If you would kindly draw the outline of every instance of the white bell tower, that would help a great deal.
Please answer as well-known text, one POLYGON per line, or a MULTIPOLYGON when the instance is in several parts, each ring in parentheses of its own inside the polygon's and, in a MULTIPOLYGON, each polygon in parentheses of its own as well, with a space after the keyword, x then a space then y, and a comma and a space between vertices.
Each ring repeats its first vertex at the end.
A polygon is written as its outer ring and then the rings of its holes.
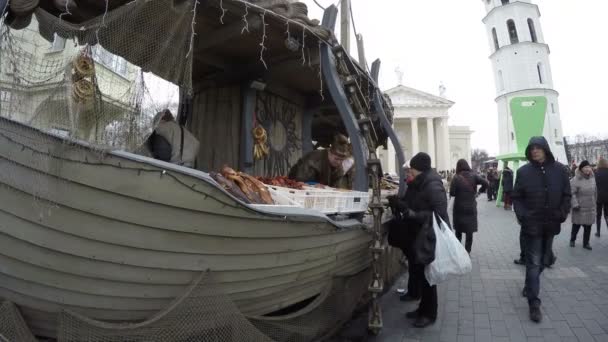
MULTIPOLYGON (((544 39, 542 28, 540 22, 540 12, 538 6, 530 0, 481 0, 485 5, 487 13, 483 21, 486 26, 491 52, 490 59, 492 63, 497 94, 496 101, 498 107, 499 125, 499 144, 500 156, 518 152, 523 153, 517 143, 516 135, 520 128, 516 130, 513 119, 513 109, 519 103, 535 103, 526 99, 533 98, 546 100, 544 125, 542 133, 548 141, 555 156, 560 162, 567 164, 564 146, 562 128, 558 100, 559 93, 554 90, 549 56, 550 50, 544 39)), ((518 114, 519 121, 521 128, 522 116, 518 114)), ((526 109, 521 112, 525 113, 526 109)))

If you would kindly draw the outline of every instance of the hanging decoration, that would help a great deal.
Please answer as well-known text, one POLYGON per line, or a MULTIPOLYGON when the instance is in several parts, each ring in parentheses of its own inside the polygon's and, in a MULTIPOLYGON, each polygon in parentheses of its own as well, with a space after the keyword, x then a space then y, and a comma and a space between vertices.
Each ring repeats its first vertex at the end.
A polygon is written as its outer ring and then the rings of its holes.
POLYGON ((95 87, 94 83, 95 73, 94 61, 90 55, 90 51, 85 48, 74 60, 72 66, 73 71, 72 76, 73 87, 72 88, 72 96, 75 102, 80 103, 89 101, 95 95, 95 87))
POLYGON ((252 130, 252 134, 254 139, 254 159, 259 160, 267 158, 270 152, 268 145, 268 140, 267 133, 264 127, 258 125, 252 130))

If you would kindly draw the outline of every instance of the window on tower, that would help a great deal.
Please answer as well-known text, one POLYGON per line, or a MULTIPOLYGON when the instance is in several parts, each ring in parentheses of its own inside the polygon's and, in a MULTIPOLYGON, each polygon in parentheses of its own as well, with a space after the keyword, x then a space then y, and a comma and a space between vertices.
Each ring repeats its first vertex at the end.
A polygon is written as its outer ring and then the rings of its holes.
POLYGON ((544 84, 544 72, 542 63, 539 62, 537 65, 537 70, 539 82, 540 84, 544 84))
POLYGON ((494 45, 495 51, 499 50, 500 46, 499 45, 497 34, 496 28, 493 28, 492 30, 492 34, 494 45))
POLYGON ((538 42, 537 35, 535 30, 535 26, 533 21, 530 17, 527 21, 531 37, 532 42, 538 42))
POLYGON ((515 23, 512 19, 511 19, 507 21, 507 26, 511 43, 512 44, 520 43, 519 42, 518 35, 515 23))
POLYGON ((502 5, 506 5, 509 4, 510 1, 508 0, 500 0, 502 1, 502 5))
POLYGON ((505 88, 503 74, 502 70, 499 70, 498 73, 499 91, 504 91, 505 88))

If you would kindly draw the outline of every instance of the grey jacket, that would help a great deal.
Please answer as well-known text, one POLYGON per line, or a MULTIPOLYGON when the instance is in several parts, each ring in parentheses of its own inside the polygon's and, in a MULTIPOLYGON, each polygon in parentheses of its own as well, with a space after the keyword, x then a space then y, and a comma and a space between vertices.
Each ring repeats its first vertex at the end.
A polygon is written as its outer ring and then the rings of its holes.
POLYGON ((595 179, 593 173, 588 177, 584 176, 577 168, 575 176, 571 179, 572 201, 572 224, 589 225, 595 224, 596 219, 596 212, 597 192, 595 179))

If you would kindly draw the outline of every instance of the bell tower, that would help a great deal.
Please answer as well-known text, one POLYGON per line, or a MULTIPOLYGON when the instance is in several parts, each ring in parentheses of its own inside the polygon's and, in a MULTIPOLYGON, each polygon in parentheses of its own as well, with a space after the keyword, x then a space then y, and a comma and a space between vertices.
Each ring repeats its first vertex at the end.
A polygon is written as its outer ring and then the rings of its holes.
POLYGON ((547 140, 557 160, 567 165, 558 100, 559 93, 554 89, 549 57, 550 50, 544 38, 540 22, 540 8, 530 0, 480 0, 484 3, 487 13, 483 21, 486 27, 495 82, 499 124, 499 155, 523 154, 530 135, 543 135, 547 140))

